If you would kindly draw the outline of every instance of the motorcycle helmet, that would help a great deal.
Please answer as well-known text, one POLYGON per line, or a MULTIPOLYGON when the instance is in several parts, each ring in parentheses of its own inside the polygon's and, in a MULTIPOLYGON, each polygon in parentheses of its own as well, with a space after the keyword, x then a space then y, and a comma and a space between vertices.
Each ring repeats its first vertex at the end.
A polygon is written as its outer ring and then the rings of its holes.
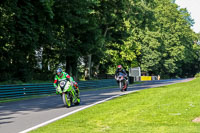
POLYGON ((117 67, 120 72, 122 69, 122 65, 118 65, 117 67))
POLYGON ((59 77, 60 77, 62 73, 62 69, 60 68, 58 68, 56 72, 59 77))

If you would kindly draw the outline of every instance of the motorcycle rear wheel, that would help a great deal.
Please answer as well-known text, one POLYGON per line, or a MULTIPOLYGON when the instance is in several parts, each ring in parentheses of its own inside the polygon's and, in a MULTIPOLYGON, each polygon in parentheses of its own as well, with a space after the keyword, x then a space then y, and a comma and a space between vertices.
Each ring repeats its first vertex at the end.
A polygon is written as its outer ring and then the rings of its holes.
POLYGON ((127 87, 123 90, 127 91, 127 87))
POLYGON ((77 98, 77 103, 76 101, 75 105, 79 105, 80 103, 80 98, 77 98))
POLYGON ((124 88, 124 91, 127 91, 128 84, 126 80, 124 84, 126 85, 126 88, 124 88))

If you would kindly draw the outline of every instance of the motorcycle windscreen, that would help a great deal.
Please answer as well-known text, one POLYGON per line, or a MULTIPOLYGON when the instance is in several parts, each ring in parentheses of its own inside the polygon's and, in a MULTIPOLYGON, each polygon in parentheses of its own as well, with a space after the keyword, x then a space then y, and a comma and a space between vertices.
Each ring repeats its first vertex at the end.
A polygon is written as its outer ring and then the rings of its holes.
POLYGON ((60 87, 63 88, 65 86, 66 82, 65 81, 61 81, 60 83, 60 87))
POLYGON ((124 76, 124 73, 120 72, 119 71, 119 76, 124 76))
POLYGON ((63 91, 66 92, 67 91, 71 91, 72 87, 71 88, 71 84, 68 80, 63 91))

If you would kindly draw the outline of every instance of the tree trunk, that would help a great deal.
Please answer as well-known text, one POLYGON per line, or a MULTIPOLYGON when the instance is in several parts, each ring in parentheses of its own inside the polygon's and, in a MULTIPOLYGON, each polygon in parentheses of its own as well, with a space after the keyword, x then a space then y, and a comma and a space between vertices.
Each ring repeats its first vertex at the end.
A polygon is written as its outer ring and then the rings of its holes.
POLYGON ((74 80, 77 80, 78 78, 77 64, 77 60, 79 60, 73 57, 66 57, 66 71, 69 75, 73 77, 74 80))
POLYGON ((46 73, 48 70, 48 59, 47 54, 48 56, 47 50, 44 46, 43 48, 42 55, 42 72, 46 73))
POLYGON ((89 54, 86 58, 85 64, 86 68, 85 66, 85 71, 84 76, 85 74, 85 79, 88 80, 91 78, 91 65, 92 61, 91 63, 92 57, 91 53, 90 56, 89 54))
POLYGON ((69 57, 66 57, 66 72, 70 75, 72 75, 72 71, 71 68, 72 70, 71 64, 71 60, 69 60, 69 57))
POLYGON ((90 80, 91 77, 91 63, 92 55, 90 55, 92 54, 88 55, 88 73, 89 75, 88 76, 90 80))

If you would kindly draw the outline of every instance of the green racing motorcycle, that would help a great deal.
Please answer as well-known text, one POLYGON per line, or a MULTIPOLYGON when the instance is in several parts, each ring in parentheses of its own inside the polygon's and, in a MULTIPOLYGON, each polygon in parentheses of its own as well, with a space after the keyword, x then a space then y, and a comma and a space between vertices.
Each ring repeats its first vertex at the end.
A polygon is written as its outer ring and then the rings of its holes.
POLYGON ((74 105, 78 105, 80 104, 80 100, 79 95, 74 89, 70 82, 68 80, 64 79, 63 80, 59 80, 58 85, 58 86, 57 90, 62 97, 63 102, 66 107, 68 108, 72 106, 74 103, 74 105))

